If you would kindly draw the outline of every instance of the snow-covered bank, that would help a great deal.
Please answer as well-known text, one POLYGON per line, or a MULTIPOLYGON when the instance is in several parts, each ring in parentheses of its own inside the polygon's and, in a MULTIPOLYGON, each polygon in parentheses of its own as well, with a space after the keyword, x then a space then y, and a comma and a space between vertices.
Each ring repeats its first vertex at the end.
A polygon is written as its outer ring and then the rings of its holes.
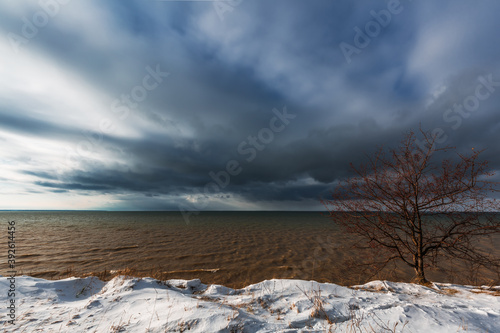
POLYGON ((15 278, 16 307, 15 312, 16 318, 15 325, 9 324, 7 315, 9 280, 5 277, 0 278, 1 321, 0 328, 6 332, 327 332, 385 332, 389 329, 398 332, 500 332, 500 301, 498 289, 494 290, 447 284, 436 284, 436 290, 413 284, 376 281, 352 289, 332 284, 298 280, 269 280, 237 290, 217 285, 206 286, 198 280, 170 280, 165 282, 149 279, 118 277, 106 283, 94 278, 75 278, 53 281, 24 276, 15 278))

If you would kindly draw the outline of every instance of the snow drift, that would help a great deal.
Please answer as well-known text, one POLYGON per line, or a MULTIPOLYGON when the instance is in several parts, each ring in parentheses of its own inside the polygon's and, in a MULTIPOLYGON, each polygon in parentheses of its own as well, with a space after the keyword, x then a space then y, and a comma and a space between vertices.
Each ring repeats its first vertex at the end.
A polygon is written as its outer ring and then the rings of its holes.
MULTIPOLYGON (((1 292, 2 315, 0 327, 4 332, 388 332, 500 332, 500 315, 499 288, 436 284, 431 288, 413 284, 375 281, 360 286, 346 287, 333 284, 299 280, 268 280, 236 290, 217 285, 204 285, 198 280, 177 280, 159 281, 149 278, 117 277, 107 283, 94 278, 71 278, 53 281, 23 276, 15 279, 16 324, 9 323, 8 311, 9 299, 6 292, 1 292)), ((0 290, 7 291, 10 285, 8 278, 2 277, 0 281, 0 290)))

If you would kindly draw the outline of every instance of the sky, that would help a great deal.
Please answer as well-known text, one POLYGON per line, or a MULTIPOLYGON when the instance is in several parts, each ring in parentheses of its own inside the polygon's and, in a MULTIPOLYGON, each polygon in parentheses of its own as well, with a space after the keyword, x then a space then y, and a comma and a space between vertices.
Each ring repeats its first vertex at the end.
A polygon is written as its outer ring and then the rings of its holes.
POLYGON ((398 144, 404 133, 420 128, 442 134, 442 145, 455 146, 460 151, 485 148, 482 158, 489 160, 491 170, 500 170, 500 43, 498 38, 500 2, 492 0, 388 1, 277 0, 187 1, 104 1, 56 0, 26 1, 5 0, 0 2, 0 209, 94 210, 315 210, 323 208, 318 198, 327 196, 339 181, 352 175, 349 164, 360 165, 377 146, 391 147, 398 144))

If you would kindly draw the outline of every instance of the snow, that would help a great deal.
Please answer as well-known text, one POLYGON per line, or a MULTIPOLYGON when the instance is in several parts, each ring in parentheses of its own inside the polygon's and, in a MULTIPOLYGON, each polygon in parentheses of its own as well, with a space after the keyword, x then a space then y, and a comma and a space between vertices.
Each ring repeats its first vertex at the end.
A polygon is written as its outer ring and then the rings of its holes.
POLYGON ((489 288, 436 283, 432 288, 406 283, 397 283, 385 281, 374 281, 364 285, 349 287, 311 281, 278 279, 268 280, 237 290, 218 285, 204 285, 198 280, 177 280, 159 281, 149 278, 117 277, 107 283, 94 278, 70 278, 62 280, 47 280, 24 276, 15 279, 16 297, 16 320, 14 325, 10 324, 6 309, 10 301, 7 294, 10 284, 7 277, 0 278, 1 306, 0 329, 5 332, 430 332, 500 332, 500 316, 499 287, 489 288))

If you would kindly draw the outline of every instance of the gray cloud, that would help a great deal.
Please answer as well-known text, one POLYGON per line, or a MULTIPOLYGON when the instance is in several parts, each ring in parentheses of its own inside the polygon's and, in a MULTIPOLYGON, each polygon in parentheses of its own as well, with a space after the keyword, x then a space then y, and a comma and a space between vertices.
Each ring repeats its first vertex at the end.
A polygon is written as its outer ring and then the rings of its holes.
POLYGON ((2 143, 0 165, 9 173, 1 182, 20 193, 31 187, 34 201, 41 194, 106 195, 110 201, 86 208, 141 210, 178 209, 179 205, 193 206, 198 200, 209 200, 206 209, 254 209, 319 208, 318 197, 326 195, 338 179, 351 175, 348 163, 360 164, 377 146, 397 144, 403 132, 423 126, 427 130, 441 128, 447 136, 446 144, 467 152, 471 147, 487 149, 484 154, 493 169, 500 169, 498 153, 500 86, 476 110, 460 120, 448 121, 444 112, 474 93, 480 76, 490 75, 499 82, 500 45, 495 42, 499 24, 495 14, 500 4, 489 1, 473 4, 467 0, 424 3, 401 0, 401 11, 348 63, 338 45, 342 42, 354 44, 356 26, 363 30, 366 23, 374 19, 371 11, 379 12, 387 8, 387 3, 278 0, 266 3, 246 1, 220 19, 211 3, 163 2, 121 2, 101 4, 95 1, 73 2, 63 6, 16 54, 11 46, 8 33, 22 36, 23 18, 30 20, 41 8, 37 2, 0 4, 0 49, 5 55, 5 65, 0 71, 6 81, 0 83, 0 139, 2 143), (249 161, 237 148, 269 125, 274 109, 282 110, 284 106, 296 117, 249 161), (124 95, 133 95, 134 88, 143 84, 147 65, 171 73, 124 115, 112 106, 124 95), (228 185, 203 199, 204 186, 215 180, 209 174, 224 171, 229 160, 237 160, 242 171, 231 178, 228 185), (103 131, 100 124, 103 119, 109 121, 114 130, 103 131))

